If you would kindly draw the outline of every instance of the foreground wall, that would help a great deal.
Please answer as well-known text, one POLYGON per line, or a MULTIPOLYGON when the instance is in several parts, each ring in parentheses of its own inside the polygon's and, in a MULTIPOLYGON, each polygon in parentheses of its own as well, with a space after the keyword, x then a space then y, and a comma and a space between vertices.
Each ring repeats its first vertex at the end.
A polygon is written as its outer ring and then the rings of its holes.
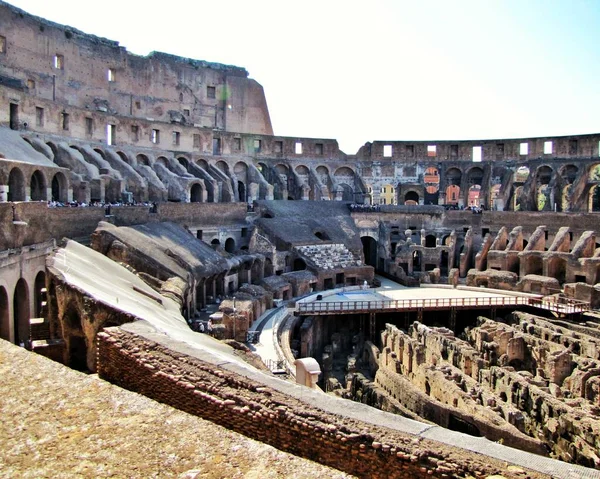
POLYGON ((338 414, 332 414, 280 392, 254 379, 173 350, 118 328, 109 328, 98 335, 98 372, 100 377, 190 413, 210 420, 281 449, 363 477, 386 478, 450 477, 483 476, 502 473, 503 477, 545 477, 519 468, 507 468, 505 463, 428 440, 342 416, 358 405, 341 401, 338 414))

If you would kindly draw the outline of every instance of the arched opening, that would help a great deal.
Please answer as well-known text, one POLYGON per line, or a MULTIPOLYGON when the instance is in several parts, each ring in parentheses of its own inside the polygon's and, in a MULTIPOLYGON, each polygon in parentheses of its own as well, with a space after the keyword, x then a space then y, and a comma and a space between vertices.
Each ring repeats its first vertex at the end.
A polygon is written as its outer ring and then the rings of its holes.
POLYGON ((180 164, 188 171, 189 165, 189 164, 188 160, 184 157, 180 157, 177 159, 180 164))
POLYGON ((600 210, 600 189, 597 184, 591 188, 590 192, 589 207, 589 211, 594 212, 599 212, 600 210))
POLYGON ((266 258, 265 260, 264 267, 264 277, 268 277, 273 275, 273 266, 272 261, 270 258, 266 258))
POLYGON ((10 331, 9 308, 9 304, 8 295, 5 288, 2 286, 0 286, 0 338, 5 340, 10 341, 10 331))
POLYGON ((550 258, 548 261, 548 276, 551 277, 556 278, 561 285, 565 282, 567 261, 563 258, 550 258))
POLYGON ((527 180, 530 174, 530 169, 526 166, 520 166, 515 172, 513 178, 514 183, 525 183, 527 180))
POLYGON ((220 241, 216 238, 211 241, 211 246, 214 248, 212 249, 217 249, 220 245, 220 241))
POLYGON ((247 202, 247 196, 246 189, 245 185, 243 181, 238 181, 238 185, 239 199, 240 202, 247 202))
POLYGON ((440 272, 441 276, 447 276, 449 271, 449 255, 447 251, 443 251, 441 252, 440 265, 440 272))
POLYGON ((293 267, 293 271, 301 271, 306 269, 306 265, 305 261, 301 258, 297 258, 294 260, 293 267))
POLYGON ((219 170, 227 175, 229 171, 228 164, 223 161, 218 161, 215 165, 218 170, 219 168, 219 170))
POLYGON ((436 247, 437 239, 435 235, 427 235, 425 238, 425 247, 433 248, 436 247))
POLYGON ((67 184, 65 176, 62 172, 57 172, 54 176, 52 180, 51 188, 52 192, 52 201, 60 202, 64 203, 68 201, 67 196, 67 184))
POLYGON ((422 255, 420 251, 413 251, 412 255, 413 265, 413 271, 421 271, 422 257, 422 255))
POLYGON ((428 167, 425 171, 423 180, 425 185, 424 203, 427 205, 437 205, 439 202, 439 188, 440 178, 438 169, 435 167, 428 167))
POLYGON ((136 157, 136 158, 138 165, 141 165, 150 166, 150 162, 148 157, 146 155, 142 154, 138 154, 136 157))
POLYGON ((14 293, 13 302, 14 326, 14 332, 15 344, 25 344, 29 337, 29 321, 30 317, 29 300, 29 290, 26 281, 22 278, 20 278, 16 285, 14 293))
POLYGON ((87 358, 87 346, 84 335, 80 317, 78 313, 74 307, 69 307, 63 318, 64 329, 68 330, 68 363, 71 368, 80 371, 88 371, 87 358))
POLYGON ((496 184, 491 187, 490 192, 490 198, 489 202, 490 208, 494 210, 498 210, 502 207, 500 195, 501 186, 500 184, 496 184))
POLYGON ((163 166, 168 169, 168 161, 166 157, 162 156, 161 156, 157 158, 156 159, 154 164, 156 165, 159 164, 163 166))
POLYGON ((32 201, 45 201, 47 198, 46 187, 46 183, 44 175, 38 169, 31 175, 30 186, 30 196, 32 201))
POLYGON ((225 251, 229 253, 233 253, 235 250, 235 240, 232 238, 228 238, 225 242, 225 251))
POLYGON ((25 181, 23 173, 20 169, 15 167, 10 171, 8 184, 9 188, 8 193, 8 201, 26 201, 25 186, 25 181))
POLYGON ((468 191, 468 206, 478 208, 481 206, 481 185, 472 185, 468 191))
POLYGON ((460 195, 460 187, 457 185, 449 185, 446 189, 446 204, 451 205, 457 205, 459 201, 460 195))
POLYGON ((362 236, 361 240, 363 247, 363 251, 365 262, 366 264, 375 268, 377 267, 377 241, 373 238, 369 236, 362 236))
POLYGON ((196 184, 192 185, 190 192, 190 202, 194 203, 197 202, 202 202, 202 188, 200 184, 196 183, 196 184))
POLYGON ((121 151, 117 151, 118 156, 122 159, 121 160, 128 164, 130 164, 130 162, 129 157, 125 153, 121 151))
POLYGON ((418 205, 419 203, 419 196, 417 192, 413 191, 410 191, 405 194, 404 199, 404 204, 407 205, 418 205))
POLYGON ((36 276, 34 284, 34 311, 35 317, 41 317, 42 313, 42 309, 45 298, 44 292, 45 288, 45 276, 46 276, 44 271, 40 271, 36 276))

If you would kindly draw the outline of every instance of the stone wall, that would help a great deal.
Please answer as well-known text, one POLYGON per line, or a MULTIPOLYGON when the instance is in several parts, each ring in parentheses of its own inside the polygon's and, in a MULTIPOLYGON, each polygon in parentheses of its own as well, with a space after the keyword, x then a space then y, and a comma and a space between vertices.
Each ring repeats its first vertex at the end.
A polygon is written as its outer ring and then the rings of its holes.
POLYGON ((404 478, 466 476, 482 476, 501 473, 505 478, 520 477, 538 478, 542 476, 516 468, 507 470, 505 465, 487 457, 452 448, 352 419, 344 419, 342 415, 331 414, 285 395, 270 387, 217 366, 169 349, 117 328, 109 328, 98 335, 98 372, 101 378, 187 412, 207 419, 281 449, 362 477, 382 478, 393 477, 404 478))

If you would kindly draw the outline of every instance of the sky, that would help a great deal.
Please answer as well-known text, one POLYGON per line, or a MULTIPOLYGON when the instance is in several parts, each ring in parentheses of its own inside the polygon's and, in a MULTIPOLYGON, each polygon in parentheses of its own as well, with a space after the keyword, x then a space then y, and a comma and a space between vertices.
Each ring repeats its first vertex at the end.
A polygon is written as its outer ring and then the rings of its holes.
POLYGON ((132 53, 143 55, 156 51, 243 67, 264 87, 275 135, 337 139, 343 151, 352 155, 367 141, 490 139, 600 133, 600 0, 305 0, 301 1, 267 0, 181 0, 173 3, 142 0, 51 0, 8 0, 12 4, 32 14, 119 42, 132 53))

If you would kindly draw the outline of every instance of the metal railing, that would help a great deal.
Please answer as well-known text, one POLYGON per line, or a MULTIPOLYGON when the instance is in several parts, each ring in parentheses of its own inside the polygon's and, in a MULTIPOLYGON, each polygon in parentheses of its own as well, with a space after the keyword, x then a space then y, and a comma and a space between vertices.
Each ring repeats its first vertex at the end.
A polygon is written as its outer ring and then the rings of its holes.
POLYGON ((564 298, 560 301, 543 298, 537 298, 518 296, 505 296, 499 297, 449 298, 408 299, 398 300, 368 301, 321 301, 298 303, 296 311, 300 314, 341 314, 349 312, 371 312, 398 311, 407 311, 423 309, 428 310, 457 308, 462 309, 472 309, 498 307, 529 306, 545 309, 565 314, 579 313, 590 309, 589 303, 581 301, 564 298))

